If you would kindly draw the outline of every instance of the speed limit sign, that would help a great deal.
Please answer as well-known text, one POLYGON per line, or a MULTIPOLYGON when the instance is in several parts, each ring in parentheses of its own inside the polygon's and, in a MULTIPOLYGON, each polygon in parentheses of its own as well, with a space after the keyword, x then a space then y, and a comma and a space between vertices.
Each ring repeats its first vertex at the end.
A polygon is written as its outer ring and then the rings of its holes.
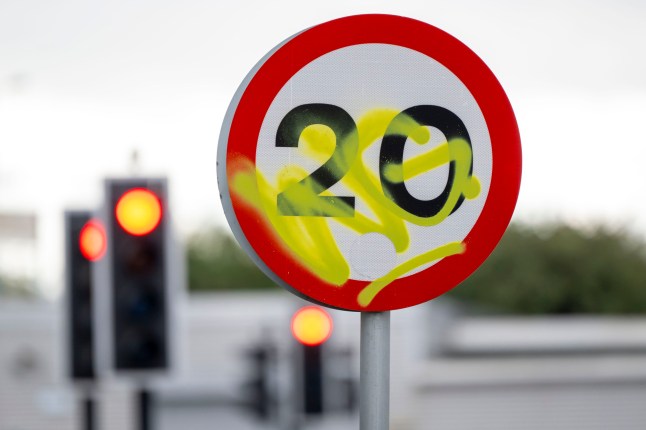
POLYGON ((517 200, 521 173, 520 137, 512 108, 499 82, 483 61, 460 41, 433 26, 412 19, 388 15, 361 15, 338 19, 308 29, 284 41, 264 57, 245 78, 231 102, 222 127, 218 151, 218 182, 227 219, 238 242, 272 279, 298 295, 325 306, 358 311, 386 311, 415 305, 430 300, 454 287, 472 273, 494 249, 509 222, 517 200))

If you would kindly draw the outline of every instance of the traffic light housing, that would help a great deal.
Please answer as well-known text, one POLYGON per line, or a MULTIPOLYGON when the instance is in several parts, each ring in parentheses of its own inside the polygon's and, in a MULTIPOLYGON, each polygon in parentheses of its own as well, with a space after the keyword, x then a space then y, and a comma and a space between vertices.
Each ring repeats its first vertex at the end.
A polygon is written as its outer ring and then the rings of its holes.
POLYGON ((92 264, 103 256, 106 246, 105 230, 100 222, 92 218, 92 213, 88 211, 67 211, 65 215, 66 281, 67 315, 68 363, 69 376, 75 380, 91 380, 95 378, 94 335, 92 264))
POLYGON ((106 180, 107 223, 109 231, 109 270, 110 288, 112 364, 116 371, 148 371, 165 370, 169 366, 168 263, 168 239, 167 188, 165 179, 130 178, 106 180))
POLYGON ((333 327, 332 319, 326 311, 316 306, 307 306, 298 310, 294 315, 291 322, 291 330, 294 337, 300 344, 297 353, 301 358, 301 369, 300 376, 297 380, 301 388, 298 392, 302 393, 302 401, 303 413, 307 415, 318 415, 324 412, 324 380, 323 357, 323 346, 331 334, 333 327))
POLYGON ((276 390, 275 381, 271 376, 276 370, 276 356, 277 352, 274 346, 268 343, 260 343, 245 352, 249 364, 248 371, 249 377, 245 382, 243 386, 244 396, 245 400, 244 404, 250 409, 254 416, 260 420, 269 420, 277 407, 278 396, 276 390))

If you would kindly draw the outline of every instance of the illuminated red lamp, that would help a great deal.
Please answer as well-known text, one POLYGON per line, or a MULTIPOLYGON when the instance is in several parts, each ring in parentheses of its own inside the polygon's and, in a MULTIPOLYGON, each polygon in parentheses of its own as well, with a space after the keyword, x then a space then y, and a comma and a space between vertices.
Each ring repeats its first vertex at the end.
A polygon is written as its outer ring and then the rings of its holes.
POLYGON ((136 236, 142 236, 151 232, 159 225, 162 215, 162 210, 161 203, 157 195, 145 188, 135 188, 124 193, 118 201, 115 209, 117 222, 127 232, 136 236))
POLYGON ((330 337, 333 327, 332 319, 326 311, 316 306, 307 306, 297 311, 294 315, 291 322, 291 330, 294 337, 301 343, 308 346, 314 346, 322 344, 330 337))
POLYGON ((97 219, 90 219, 82 228, 79 235, 79 247, 82 255, 88 260, 94 262, 102 258, 106 251, 107 243, 105 230, 102 224, 97 219))

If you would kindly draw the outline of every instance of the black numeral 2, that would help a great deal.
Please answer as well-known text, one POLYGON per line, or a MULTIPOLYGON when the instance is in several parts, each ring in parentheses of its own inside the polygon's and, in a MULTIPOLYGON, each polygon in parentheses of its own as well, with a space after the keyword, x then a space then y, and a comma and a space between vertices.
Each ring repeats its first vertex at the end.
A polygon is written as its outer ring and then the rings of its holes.
POLYGON ((321 196, 320 194, 338 182, 346 174, 356 157, 359 146, 356 124, 350 115, 343 109, 337 106, 328 104, 305 104, 292 109, 283 119, 279 125, 276 137, 276 147, 297 147, 303 130, 308 126, 320 124, 330 127, 336 136, 336 147, 330 158, 309 176, 288 186, 285 190, 278 194, 277 200, 278 214, 286 216, 350 217, 354 216, 355 198, 348 196, 321 196))

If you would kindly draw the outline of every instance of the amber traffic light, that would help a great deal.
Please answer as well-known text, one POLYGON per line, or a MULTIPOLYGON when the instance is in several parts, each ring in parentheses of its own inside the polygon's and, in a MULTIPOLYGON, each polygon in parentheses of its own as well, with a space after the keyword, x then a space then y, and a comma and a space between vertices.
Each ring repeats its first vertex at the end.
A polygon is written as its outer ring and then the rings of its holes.
POLYGON ((308 306, 301 309, 294 314, 291 324, 292 335, 301 343, 305 345, 312 346, 319 345, 325 342, 331 334, 333 327, 332 319, 326 311, 316 306, 308 306))
POLYGON ((119 226, 132 235, 139 236, 145 235, 153 231, 160 223, 162 216, 162 209, 160 199, 155 193, 148 189, 142 188, 133 188, 124 193, 119 199, 115 208, 115 215, 119 226))

